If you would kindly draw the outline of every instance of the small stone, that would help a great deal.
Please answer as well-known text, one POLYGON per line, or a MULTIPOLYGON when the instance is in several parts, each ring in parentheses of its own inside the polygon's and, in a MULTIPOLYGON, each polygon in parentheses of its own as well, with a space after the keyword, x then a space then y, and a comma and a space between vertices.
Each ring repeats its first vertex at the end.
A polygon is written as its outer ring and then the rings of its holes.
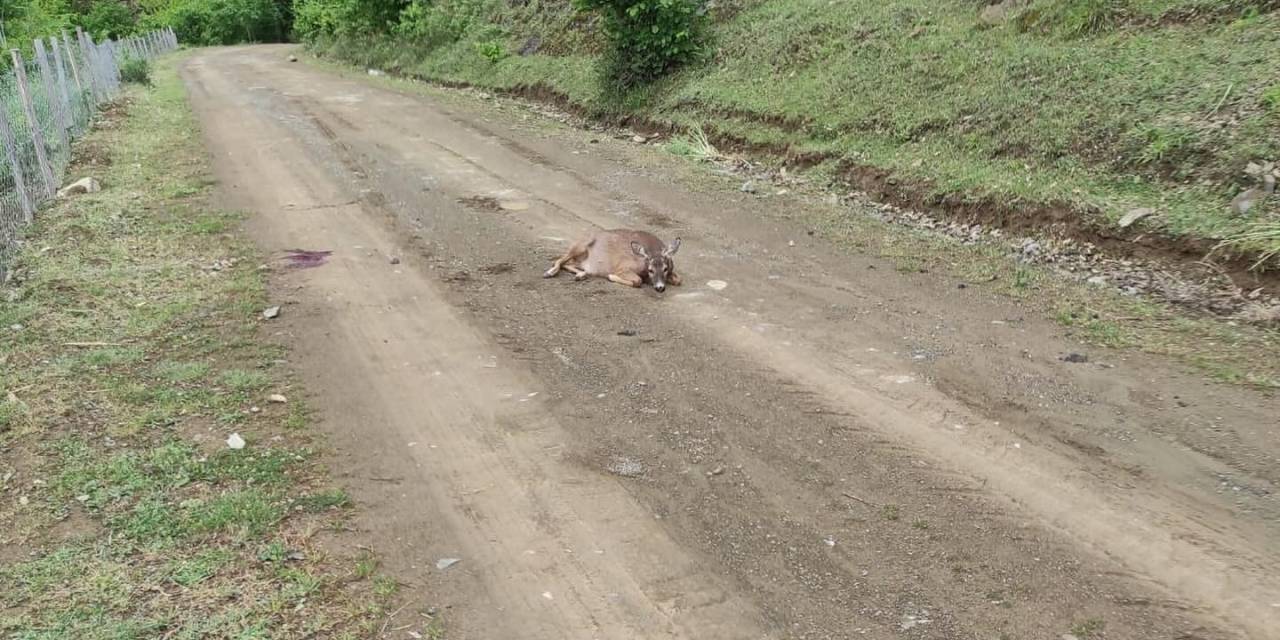
POLYGON ((1108 282, 1107 277, 1100 275, 1096 276, 1093 276, 1087 279, 1087 283, 1094 286, 1105 286, 1108 282))
POLYGON ((87 502, 90 498, 90 496, 86 494, 83 494, 76 497, 76 501, 83 503, 87 502))
POLYGON ((436 566, 438 570, 446 570, 461 561, 460 559, 456 558, 442 558, 437 561, 436 566))
POLYGON ((633 142, 639 144, 644 144, 648 141, 647 137, 640 135, 635 135, 632 139, 633 142))
POLYGON ((1087 363, 1088 359, 1087 355, 1073 352, 1065 355, 1060 358, 1063 362, 1074 363, 1087 363))
POLYGON ((757 192, 757 187, 753 181, 746 181, 740 186, 740 191, 744 193, 749 193, 753 194, 757 192))
POLYGON ((19 499, 19 503, 21 506, 25 506, 29 504, 30 502, 29 498, 26 496, 21 496, 19 499))
POLYGON ((281 308, 278 306, 272 306, 263 310, 262 315, 263 318, 268 320, 276 318, 280 315, 281 308))
POLYGON ((1233 213, 1237 215, 1246 215, 1260 203, 1266 199, 1269 194, 1263 188, 1251 188, 1241 193, 1232 200, 1230 207, 1233 213))
POLYGON ((245 440, 237 433, 232 433, 226 440, 227 445, 230 449, 237 450, 243 449, 246 445, 245 440))
POLYGON ((717 291, 721 291, 728 287, 728 283, 721 280, 711 280, 706 283, 706 286, 711 289, 717 291))
POLYGON ((290 62, 297 62, 299 58, 295 55, 290 54, 286 59, 290 62))
POLYGON ((389 263, 393 265, 397 265, 401 263, 401 262, 400 258, 396 256, 392 256, 389 260, 389 263))
POLYGON ((268 396, 268 401, 272 403, 278 403, 282 404, 287 402, 287 397, 281 394, 272 394, 268 396))
POLYGON ((718 476, 723 474, 725 470, 722 466, 717 466, 717 467, 705 473, 709 477, 718 476))

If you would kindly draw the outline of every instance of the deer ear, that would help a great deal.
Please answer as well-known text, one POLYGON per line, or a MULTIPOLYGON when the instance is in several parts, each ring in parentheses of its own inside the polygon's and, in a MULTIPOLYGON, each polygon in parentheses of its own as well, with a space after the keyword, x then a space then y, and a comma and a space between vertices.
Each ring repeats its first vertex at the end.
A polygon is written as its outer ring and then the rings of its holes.
POLYGON ((642 257, 649 258, 648 253, 644 246, 637 242, 633 241, 631 244, 632 251, 637 255, 642 257))
POLYGON ((681 239, 677 237, 670 243, 663 254, 669 257, 675 255, 679 249, 681 245, 681 239))

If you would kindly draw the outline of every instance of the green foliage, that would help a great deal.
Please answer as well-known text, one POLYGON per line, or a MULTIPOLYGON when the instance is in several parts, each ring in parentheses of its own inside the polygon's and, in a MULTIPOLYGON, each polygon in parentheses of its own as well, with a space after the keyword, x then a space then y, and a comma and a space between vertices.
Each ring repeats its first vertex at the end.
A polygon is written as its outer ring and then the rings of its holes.
POLYGON ((199 45, 226 45, 244 42, 259 42, 282 41, 287 35, 284 14, 279 3, 273 0, 183 0, 173 3, 146 19, 147 25, 172 26, 181 43, 199 45))
POLYGON ((151 86, 151 65, 149 61, 144 58, 128 58, 120 66, 120 76, 121 80, 127 83, 133 83, 151 86))
POLYGON ((403 10, 396 25, 392 28, 393 33, 406 39, 417 47, 429 49, 455 42, 460 39, 477 17, 478 2, 425 2, 421 0, 416 0, 403 10))
POLYGON ((703 7, 698 0, 574 0, 579 9, 599 11, 603 17, 605 33, 610 42, 610 50, 606 63, 606 74, 612 81, 625 88, 637 86, 658 78, 676 67, 695 60, 701 54, 706 15, 703 7))
POLYGON ((337 36, 351 36, 389 33, 397 24, 403 12, 408 10, 412 3, 408 0, 296 0, 293 5, 294 15, 293 29, 296 36, 308 42, 337 36))
POLYGON ((499 40, 487 40, 489 41, 478 42, 475 44, 476 50, 480 55, 492 64, 498 63, 508 55, 506 48, 503 42, 499 40))
POLYGON ((97 39, 117 38, 131 34, 135 29, 136 18, 130 7, 124 3, 117 0, 96 0, 89 8, 80 21, 81 27, 97 39))

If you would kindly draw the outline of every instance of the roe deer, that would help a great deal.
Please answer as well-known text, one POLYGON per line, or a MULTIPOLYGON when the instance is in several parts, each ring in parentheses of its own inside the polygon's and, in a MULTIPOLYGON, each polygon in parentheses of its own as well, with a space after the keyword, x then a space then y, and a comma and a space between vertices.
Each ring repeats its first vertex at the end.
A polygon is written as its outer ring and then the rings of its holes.
POLYGON ((598 232, 571 246, 565 254, 556 260, 543 277, 554 277, 563 269, 574 274, 577 281, 593 276, 604 277, 613 282, 633 287, 640 287, 645 282, 650 283, 658 293, 664 291, 667 285, 680 286, 681 278, 675 271, 672 257, 680 247, 681 241, 678 237, 668 246, 651 233, 633 230, 619 229, 598 232))

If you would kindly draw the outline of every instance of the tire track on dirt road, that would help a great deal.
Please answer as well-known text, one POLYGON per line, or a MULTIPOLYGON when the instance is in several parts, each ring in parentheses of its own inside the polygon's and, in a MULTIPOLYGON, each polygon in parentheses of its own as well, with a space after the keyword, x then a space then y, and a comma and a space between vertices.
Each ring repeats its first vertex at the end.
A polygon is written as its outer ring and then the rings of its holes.
POLYGON ((561 129, 554 137, 493 105, 417 97, 285 62, 283 48, 256 47, 202 51, 183 68, 230 201, 257 213, 250 226, 263 248, 334 248, 330 265, 277 278, 290 297, 288 337, 362 504, 361 536, 388 557, 414 596, 455 602, 450 629, 463 637, 577 638, 926 637, 1055 637, 1097 619, 1117 638, 1263 638, 1280 622, 1271 467, 1280 444, 1268 425, 1277 414, 1274 399, 1196 382, 1157 360, 1140 358, 1113 369, 1069 369, 1055 359, 1070 343, 1006 302, 915 276, 865 268, 817 241, 788 242, 804 232, 761 205, 688 190, 621 145, 592 144, 561 129), (658 219, 681 231, 686 244, 678 261, 691 285, 662 299, 610 285, 542 282, 543 259, 590 226, 648 226, 658 219), (1169 408, 1137 400, 1137 389, 1162 398, 1177 392, 1199 405, 1172 418, 1169 408), (1216 425, 1242 444, 1203 453, 1201 424, 1216 425), (1261 491, 1244 496, 1216 491, 1223 476, 1261 491), (464 557, 458 569, 436 573, 433 557, 464 557), (697 285, 712 277, 732 283, 724 292, 697 285), (403 478, 396 484, 364 482, 371 474, 403 478))

